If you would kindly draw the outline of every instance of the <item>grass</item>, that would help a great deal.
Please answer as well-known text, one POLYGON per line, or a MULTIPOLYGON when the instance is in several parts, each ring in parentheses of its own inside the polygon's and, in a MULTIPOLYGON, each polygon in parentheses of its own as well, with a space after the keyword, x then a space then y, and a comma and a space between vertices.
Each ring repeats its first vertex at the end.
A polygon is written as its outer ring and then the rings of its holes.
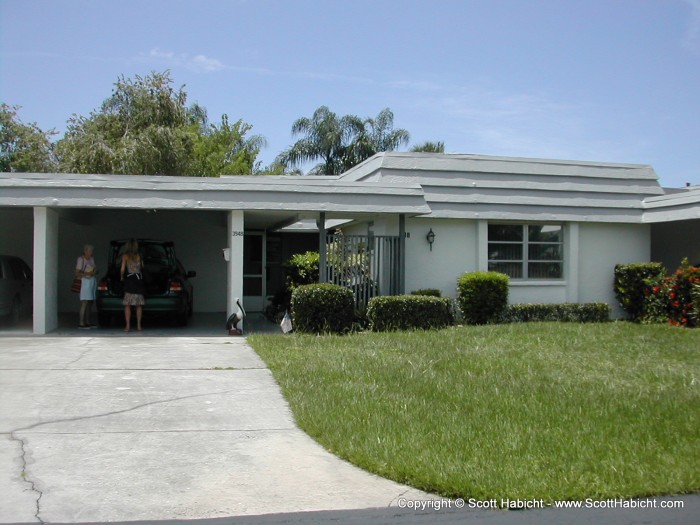
POLYGON ((642 326, 629 323, 585 324, 532 323, 473 327, 456 327, 433 332, 367 333, 348 336, 254 335, 247 339, 271 369, 289 403, 299 426, 331 452, 369 471, 421 489, 451 497, 569 500, 614 498, 700 492, 700 331, 660 326, 642 326))

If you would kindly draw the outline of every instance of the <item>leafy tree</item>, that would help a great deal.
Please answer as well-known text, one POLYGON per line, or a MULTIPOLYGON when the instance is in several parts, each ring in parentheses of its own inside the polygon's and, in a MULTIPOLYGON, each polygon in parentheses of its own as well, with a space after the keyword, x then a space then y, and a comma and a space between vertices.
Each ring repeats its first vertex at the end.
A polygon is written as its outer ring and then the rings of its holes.
POLYGON ((193 175, 213 177, 225 174, 229 175, 252 174, 255 160, 262 147, 266 146, 266 141, 264 137, 256 135, 245 138, 246 133, 252 129, 251 125, 239 120, 232 125, 228 122, 228 116, 224 114, 219 125, 212 124, 205 128, 203 133, 198 134, 195 140, 193 163, 191 170, 193 175))
POLYGON ((50 138, 56 133, 52 130, 45 132, 40 129, 36 123, 23 124, 16 114, 21 108, 0 103, 0 172, 51 172, 56 170, 56 166, 54 154, 54 147, 50 138))
POLYGON ((252 127, 240 120, 231 125, 226 114, 218 125, 210 125, 205 107, 195 104, 188 107, 184 86, 175 90, 168 71, 130 79, 119 77, 111 96, 104 101, 99 111, 94 111, 87 117, 74 115, 69 121, 68 129, 64 137, 57 145, 61 169, 68 172, 87 173, 161 175, 218 176, 222 174, 252 174, 256 157, 266 141, 260 136, 244 137, 252 127))
POLYGON ((423 143, 413 146, 410 151, 413 152, 443 153, 445 149, 444 142, 440 141, 435 142, 427 141, 423 143))
POLYGON ((384 109, 374 118, 361 119, 353 114, 339 117, 326 106, 321 106, 316 110, 311 118, 303 117, 293 122, 292 135, 303 135, 303 137, 278 156, 277 162, 287 166, 297 166, 302 163, 322 160, 309 172, 315 174, 338 175, 380 151, 392 151, 408 143, 409 133, 403 129, 393 129, 393 114, 389 108, 384 109))

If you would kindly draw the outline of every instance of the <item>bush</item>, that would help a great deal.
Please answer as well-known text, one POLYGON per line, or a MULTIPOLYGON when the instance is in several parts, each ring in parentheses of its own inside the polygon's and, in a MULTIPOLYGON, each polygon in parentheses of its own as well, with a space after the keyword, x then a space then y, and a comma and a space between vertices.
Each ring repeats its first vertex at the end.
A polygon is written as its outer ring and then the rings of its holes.
POLYGON ((284 264, 286 276, 285 286, 277 290, 274 294, 270 304, 265 308, 265 315, 270 321, 278 323, 281 321, 285 313, 290 310, 291 295, 293 290, 297 287, 301 285, 317 283, 319 280, 319 262, 320 258, 318 252, 308 251, 308 252, 294 255, 288 260, 284 264))
POLYGON ((700 268, 690 265, 687 259, 684 259, 678 269, 670 276, 664 277, 660 275, 646 280, 644 322, 667 322, 672 325, 676 326, 693 327, 699 325, 696 317, 692 294, 694 288, 700 281, 700 268))
POLYGON ((296 287, 292 293, 291 306, 294 329, 301 332, 318 333, 343 333, 349 331, 354 321, 354 296, 350 290, 341 286, 330 284, 309 284, 296 287))
POLYGON ((640 321, 644 315, 645 301, 645 291, 648 286, 645 281, 666 272, 661 263, 639 263, 637 264, 619 264, 615 266, 614 273, 614 289, 616 297, 620 305, 623 309, 630 316, 631 320, 640 321))
POLYGON ((509 280, 507 275, 496 272, 473 272, 466 273, 459 277, 457 284, 458 294, 458 301, 464 317, 464 322, 468 324, 484 324, 498 321, 503 314, 508 303, 509 280))
POLYGON ((692 302, 693 306, 691 316, 696 326, 700 326, 700 282, 694 282, 694 283, 691 289, 691 294, 692 302))
POLYGON ((508 306, 503 316, 503 322, 535 322, 548 321, 571 322, 606 322, 610 320, 611 307, 605 303, 588 303, 580 304, 566 303, 564 304, 516 304, 508 306))
POLYGON ((370 299, 367 310, 367 317, 369 321, 371 330, 378 331, 443 328, 451 324, 454 320, 451 310, 451 302, 449 298, 434 297, 425 295, 405 295, 401 296, 383 296, 370 299))
POLYGON ((439 289, 427 288, 428 289, 423 289, 415 290, 410 293, 411 295, 428 296, 437 297, 441 297, 441 292, 439 289))
POLYGON ((304 253, 294 255, 285 263, 285 267, 287 276, 287 289, 291 292, 297 287, 302 285, 319 283, 319 265, 320 257, 318 252, 314 251, 309 251, 304 253))

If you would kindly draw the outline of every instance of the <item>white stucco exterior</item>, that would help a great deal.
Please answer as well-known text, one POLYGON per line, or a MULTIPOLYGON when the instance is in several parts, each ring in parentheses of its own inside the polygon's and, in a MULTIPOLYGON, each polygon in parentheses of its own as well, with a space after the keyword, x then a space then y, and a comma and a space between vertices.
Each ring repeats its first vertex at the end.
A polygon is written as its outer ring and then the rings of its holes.
MULTIPOLYGON (((511 279, 510 303, 608 302, 620 316, 612 288, 614 264, 660 260, 672 269, 684 255, 694 263, 700 262, 700 188, 663 190, 651 166, 572 161, 413 153, 386 153, 377 155, 338 177, 225 177, 214 179, 55 174, 0 174, 0 253, 18 255, 34 266, 34 332, 42 335, 56 328, 58 313, 77 309, 76 296, 68 291, 75 261, 85 243, 94 244, 97 266, 104 269, 109 240, 133 237, 172 240, 186 270, 195 270, 195 310, 232 313, 244 290, 243 255, 245 234, 276 232, 300 219, 323 220, 323 224, 341 224, 345 234, 397 235, 405 248, 397 266, 404 292, 424 288, 439 288, 445 296, 456 296, 456 279, 464 272, 489 269, 489 224, 562 226, 561 279, 511 279), (431 251, 425 236, 431 228, 436 237, 431 251), (221 256, 224 247, 232 254, 228 262, 221 256), (405 223, 405 236, 399 235, 405 223)), ((323 230, 318 232, 319 244, 325 238, 323 230)))

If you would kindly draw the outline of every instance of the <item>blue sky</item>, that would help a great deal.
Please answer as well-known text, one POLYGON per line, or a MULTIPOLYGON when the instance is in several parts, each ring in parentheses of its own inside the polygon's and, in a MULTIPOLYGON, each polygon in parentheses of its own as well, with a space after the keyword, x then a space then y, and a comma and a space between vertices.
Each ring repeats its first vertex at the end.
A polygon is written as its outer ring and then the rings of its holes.
POLYGON ((260 154, 265 165, 294 141, 290 131, 293 121, 323 105, 342 115, 374 116, 387 106, 395 113, 395 126, 409 130, 413 144, 429 140, 444 140, 447 152, 652 164, 665 186, 700 185, 700 0, 256 0, 200 1, 158 0, 76 1, 0 0, 0 101, 21 106, 20 119, 63 132, 71 114, 89 115, 108 97, 119 75, 131 77, 169 69, 177 87, 184 84, 190 100, 206 107, 213 121, 225 113, 254 125, 253 132, 267 137, 268 147, 260 154))

